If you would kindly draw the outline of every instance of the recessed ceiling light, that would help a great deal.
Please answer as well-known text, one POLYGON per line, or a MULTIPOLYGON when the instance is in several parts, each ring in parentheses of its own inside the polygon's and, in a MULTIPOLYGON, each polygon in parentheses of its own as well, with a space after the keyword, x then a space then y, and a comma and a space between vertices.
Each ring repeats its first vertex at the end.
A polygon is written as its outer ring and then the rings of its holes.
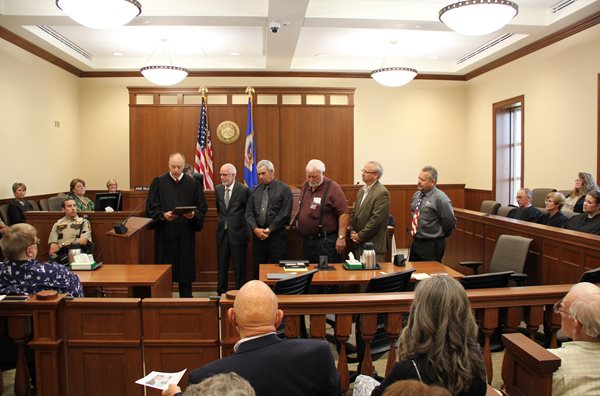
POLYGON ((316 57, 325 57, 328 55, 324 53, 319 53, 314 56, 316 57))
POLYGON ((233 56, 240 56, 241 54, 240 52, 234 51, 235 52, 230 52, 230 55, 233 56))
POLYGON ((113 52, 113 56, 123 56, 123 53, 121 52, 113 52))

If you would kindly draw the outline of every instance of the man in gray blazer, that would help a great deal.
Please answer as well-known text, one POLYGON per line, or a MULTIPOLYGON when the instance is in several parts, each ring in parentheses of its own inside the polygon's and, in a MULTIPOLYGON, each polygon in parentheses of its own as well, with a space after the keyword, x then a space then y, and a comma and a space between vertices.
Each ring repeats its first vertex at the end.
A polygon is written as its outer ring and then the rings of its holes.
POLYGON ((219 295, 228 291, 228 272, 230 258, 233 264, 236 289, 240 289, 246 281, 246 264, 247 246, 249 238, 249 227, 245 219, 245 211, 250 192, 249 188, 243 184, 235 182, 236 170, 234 165, 227 163, 221 167, 220 172, 221 184, 215 187, 216 204, 218 216, 217 233, 217 250, 218 272, 217 292, 219 295))
POLYGON ((365 184, 358 192, 354 206, 353 214, 351 224, 351 238, 357 245, 357 254, 360 256, 364 247, 364 242, 373 242, 375 249, 378 262, 382 262, 387 251, 387 228, 390 209, 390 196, 388 191, 379 181, 383 174, 383 168, 381 164, 375 161, 370 161, 366 163, 361 171, 362 179, 365 184))

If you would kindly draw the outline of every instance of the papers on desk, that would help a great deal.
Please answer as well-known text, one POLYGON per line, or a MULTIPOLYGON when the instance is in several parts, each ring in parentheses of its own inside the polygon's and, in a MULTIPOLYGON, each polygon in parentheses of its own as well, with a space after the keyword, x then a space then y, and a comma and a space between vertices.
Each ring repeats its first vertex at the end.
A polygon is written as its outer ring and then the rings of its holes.
POLYGON ((411 276, 412 279, 419 280, 423 280, 431 277, 429 274, 425 273, 413 273, 411 276))
POLYGON ((303 262, 297 262, 295 263, 285 263, 283 267, 284 271, 289 272, 304 272, 308 271, 307 264, 303 262))
POLYGON ((288 278, 298 274, 295 272, 290 272, 288 273, 267 273, 267 279, 270 280, 279 280, 288 278))
POLYGON ((186 369, 182 370, 182 371, 174 373, 169 373, 153 371, 149 374, 134 382, 144 386, 148 386, 154 388, 162 390, 166 390, 169 384, 178 384, 181 379, 185 373, 186 369))

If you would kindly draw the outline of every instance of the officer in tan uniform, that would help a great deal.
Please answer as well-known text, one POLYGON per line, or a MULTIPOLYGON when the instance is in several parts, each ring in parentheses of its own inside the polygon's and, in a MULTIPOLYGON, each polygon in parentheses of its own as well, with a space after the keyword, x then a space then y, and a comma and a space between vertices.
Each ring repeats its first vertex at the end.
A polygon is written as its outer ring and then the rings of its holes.
POLYGON ((65 216, 56 222, 53 226, 49 236, 49 254, 53 256, 64 254, 68 250, 68 246, 75 243, 84 246, 92 241, 91 226, 88 220, 77 215, 77 206, 73 198, 67 198, 62 204, 62 210, 65 216))

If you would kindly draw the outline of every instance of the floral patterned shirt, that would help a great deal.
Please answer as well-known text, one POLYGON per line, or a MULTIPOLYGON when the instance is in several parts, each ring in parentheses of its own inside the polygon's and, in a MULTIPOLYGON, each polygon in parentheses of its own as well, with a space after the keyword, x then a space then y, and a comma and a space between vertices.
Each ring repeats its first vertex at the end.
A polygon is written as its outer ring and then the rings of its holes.
POLYGON ((21 260, 0 262, 0 294, 11 294, 15 295, 28 294, 34 294, 43 290, 54 290, 60 293, 70 294, 74 297, 83 297, 83 288, 77 275, 71 272, 65 267, 59 264, 50 262, 44 263, 39 263, 36 259, 30 260, 21 260))

